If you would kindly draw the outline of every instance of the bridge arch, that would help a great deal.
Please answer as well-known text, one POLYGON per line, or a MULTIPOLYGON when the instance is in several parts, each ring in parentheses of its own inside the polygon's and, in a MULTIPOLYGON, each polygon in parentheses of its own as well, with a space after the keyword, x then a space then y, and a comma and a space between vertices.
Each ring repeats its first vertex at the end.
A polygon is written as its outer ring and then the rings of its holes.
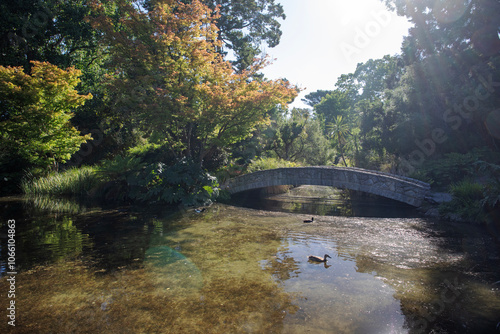
POLYGON ((281 185, 291 185, 295 186, 304 185, 315 185, 336 187, 365 192, 381 196, 409 204, 416 207, 420 206, 425 196, 428 196, 430 192, 430 185, 424 182, 410 178, 397 175, 358 168, 319 166, 317 167, 302 167, 282 168, 259 171, 232 178, 226 183, 224 188, 233 194, 248 190, 281 185))

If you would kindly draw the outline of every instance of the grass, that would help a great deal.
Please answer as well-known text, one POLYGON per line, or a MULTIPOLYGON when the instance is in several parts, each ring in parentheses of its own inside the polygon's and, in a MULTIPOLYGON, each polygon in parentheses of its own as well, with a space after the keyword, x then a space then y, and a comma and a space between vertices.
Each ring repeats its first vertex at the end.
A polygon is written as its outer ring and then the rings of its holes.
POLYGON ((69 169, 62 172, 53 172, 47 175, 36 178, 30 175, 25 176, 21 183, 21 188, 24 194, 31 195, 85 195, 92 189, 100 183, 101 179, 98 175, 96 167, 86 166, 81 166, 83 167, 69 169))

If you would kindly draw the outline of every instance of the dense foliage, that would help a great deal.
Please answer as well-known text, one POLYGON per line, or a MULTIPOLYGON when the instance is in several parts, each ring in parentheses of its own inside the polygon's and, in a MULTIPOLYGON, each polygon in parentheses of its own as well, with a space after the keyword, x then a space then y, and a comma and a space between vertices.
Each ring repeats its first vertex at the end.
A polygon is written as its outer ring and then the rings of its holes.
POLYGON ((126 156, 117 156, 112 160, 105 161, 100 168, 100 172, 106 180, 112 180, 110 185, 104 185, 100 191, 104 197, 111 192, 115 198, 117 197, 123 200, 134 200, 151 204, 162 203, 190 205, 206 205, 216 198, 219 192, 217 179, 197 164, 185 158, 172 165, 167 165, 162 162, 146 163, 138 156, 133 154, 126 156))
MULTIPOLYGON (((212 195, 216 186, 205 169, 215 170, 226 162, 230 146, 246 138, 258 127, 269 123, 269 111, 283 107, 297 95, 297 89, 284 80, 264 80, 259 72, 268 61, 254 58, 262 41, 271 46, 278 44, 280 35, 278 18, 284 18, 283 8, 272 1, 249 1, 235 4, 193 1, 70 1, 62 2, 56 0, 47 2, 27 1, 2 4, 1 43, 1 64, 23 66, 28 76, 37 74, 37 67, 32 67, 30 60, 46 61, 54 72, 60 67, 72 65, 83 70, 82 81, 78 87, 85 97, 95 96, 93 102, 77 109, 82 101, 75 98, 70 105, 52 91, 45 102, 66 103, 65 109, 53 109, 53 116, 61 118, 53 121, 42 119, 49 126, 60 122, 71 132, 62 133, 60 124, 56 135, 38 136, 36 122, 12 122, 30 116, 26 112, 13 111, 23 109, 8 89, 19 89, 11 85, 7 76, 2 76, 4 94, 1 99, 4 109, 10 106, 8 111, 2 110, 2 161, 27 161, 45 168, 49 163, 65 163, 92 134, 95 140, 80 149, 72 165, 131 154, 127 149, 139 145, 144 153, 132 170, 142 175, 142 180, 133 181, 130 186, 140 185, 142 198, 152 200, 158 189, 177 180, 175 171, 178 166, 189 166, 185 174, 199 180, 185 183, 184 192, 162 193, 160 199, 167 202, 186 201, 191 194, 201 194, 196 189, 198 182, 212 195), (235 62, 225 61, 224 56, 230 48, 238 58, 235 62), (59 145, 48 142, 44 148, 35 143, 53 138, 59 145), (26 151, 4 150, 17 143, 26 151), (148 179, 153 173, 165 181, 155 183, 148 179), (80 131, 69 125, 70 118, 80 131), (20 123, 33 128, 20 129, 20 123), (29 138, 21 142, 20 133, 29 138), (89 134, 74 137, 81 132, 89 134)), ((5 177, 14 166, 2 163, 2 183, 11 181, 11 177, 5 177)), ((73 89, 78 82, 68 76, 68 85, 73 89)), ((61 96, 68 90, 59 85, 61 96)), ((37 85, 47 84, 41 78, 37 85)))
POLYGON ((32 165, 43 167, 56 166, 69 160, 74 153, 79 149, 81 144, 92 138, 90 135, 80 135, 79 131, 70 124, 73 109, 85 103, 92 95, 79 95, 75 88, 79 81, 80 71, 70 68, 66 71, 48 63, 44 63, 33 61, 31 75, 25 74, 22 67, 8 67, 0 66, 0 145, 7 151, 13 152, 32 165))
POLYGON ((444 1, 412 1, 386 0, 387 5, 414 23, 403 43, 401 55, 388 56, 358 64, 355 72, 339 76, 334 91, 321 90, 306 96, 305 102, 313 107, 315 115, 325 123, 324 132, 331 137, 339 155, 356 166, 383 170, 417 177, 429 182, 438 190, 451 192, 455 198, 444 211, 457 211, 468 220, 479 221, 484 219, 482 208, 491 209, 498 205, 497 192, 498 168, 490 167, 499 165, 500 115, 498 108, 500 100, 500 43, 498 22, 500 10, 500 4, 494 0, 444 1), (477 161, 490 168, 488 175, 478 173, 477 161))
POLYGON ((267 62, 257 59, 250 69, 235 73, 231 65, 217 50, 221 44, 217 39, 217 29, 213 21, 219 17, 198 1, 173 6, 171 1, 155 4, 151 11, 145 12, 129 4, 119 3, 117 9, 121 14, 118 24, 106 12, 106 8, 96 3, 96 10, 99 14, 93 24, 103 32, 104 40, 110 47, 111 59, 110 65, 116 74, 108 77, 107 84, 109 91, 107 102, 116 118, 129 122, 152 142, 166 144, 176 159, 187 157, 202 165, 204 160, 214 154, 219 147, 224 148, 247 137, 256 125, 266 122, 268 109, 291 101, 296 94, 296 89, 284 80, 273 81, 256 78, 256 74, 267 62))

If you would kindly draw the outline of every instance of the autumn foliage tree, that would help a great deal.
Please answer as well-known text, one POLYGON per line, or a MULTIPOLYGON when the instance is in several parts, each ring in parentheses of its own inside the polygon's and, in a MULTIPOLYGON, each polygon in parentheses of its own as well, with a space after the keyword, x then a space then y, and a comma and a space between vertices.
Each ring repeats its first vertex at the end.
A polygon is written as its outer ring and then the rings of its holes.
POLYGON ((112 58, 111 64, 114 74, 106 78, 109 91, 107 98, 114 117, 131 122, 135 128, 151 141, 163 144, 171 150, 172 155, 178 158, 187 157, 202 165, 205 158, 210 156, 217 149, 224 148, 249 136, 256 126, 268 121, 267 112, 277 105, 285 105, 297 95, 297 89, 284 80, 261 80, 256 74, 268 62, 264 59, 258 60, 247 70, 236 73, 229 62, 218 51, 222 45, 217 36, 218 31, 215 24, 218 14, 196 0, 188 4, 172 0, 156 1, 149 11, 123 1, 117 1, 114 7, 96 1, 93 5, 98 15, 91 19, 94 26, 103 33, 104 41, 109 46, 112 58))
POLYGON ((92 95, 79 95, 75 88, 79 82, 80 71, 73 68, 63 70, 49 63, 32 61, 32 68, 31 75, 24 73, 23 67, 8 67, 0 66, 0 145, 3 151, 10 151, 23 158, 30 163, 43 168, 54 167, 69 160, 74 153, 79 149, 81 144, 91 139, 91 135, 82 135, 70 122, 74 109, 84 104, 92 95))

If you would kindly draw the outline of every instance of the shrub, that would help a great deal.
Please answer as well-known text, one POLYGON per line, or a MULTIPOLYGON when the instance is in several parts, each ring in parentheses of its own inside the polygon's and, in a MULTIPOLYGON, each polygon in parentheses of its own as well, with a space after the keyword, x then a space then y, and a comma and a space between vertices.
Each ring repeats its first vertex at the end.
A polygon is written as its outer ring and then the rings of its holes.
POLYGON ((243 174, 244 174, 246 168, 244 165, 234 164, 236 163, 231 163, 221 168, 216 172, 216 176, 219 181, 220 184, 222 184, 231 178, 239 176, 243 174))
POLYGON ((196 205, 207 205, 218 196, 218 184, 217 179, 209 174, 198 165, 188 159, 183 159, 171 165, 162 162, 146 163, 133 154, 127 156, 117 156, 112 160, 104 162, 100 168, 101 173, 114 184, 112 194, 118 199, 127 198, 142 202, 175 204, 179 203, 187 206, 196 205))
POLYGON ((300 165, 299 163, 287 161, 285 160, 274 158, 260 158, 256 160, 252 160, 247 169, 248 172, 251 173, 257 171, 271 169, 289 167, 299 167, 300 165))
POLYGON ((484 212, 482 202, 484 198, 484 187, 480 184, 479 184, 467 179, 450 186, 450 191, 453 197, 452 201, 447 203, 443 203, 440 208, 440 212, 443 214, 458 214, 463 219, 470 222, 482 222, 484 219, 484 212))
POLYGON ((446 189, 449 185, 461 180, 475 176, 475 163, 483 157, 489 155, 487 151, 477 149, 473 151, 465 154, 457 153, 448 153, 443 158, 435 160, 430 160, 425 163, 421 169, 412 176, 430 183, 434 187, 438 189, 446 189))
POLYGON ((500 165, 493 164, 483 161, 479 161, 475 164, 478 168, 480 175, 487 176, 488 178, 484 194, 484 198, 482 204, 485 209, 492 209, 500 205, 500 165))
POLYGON ((141 171, 146 165, 145 163, 141 162, 141 158, 130 155, 125 156, 117 155, 111 160, 107 160, 103 162, 98 170, 105 178, 112 181, 121 180, 126 180, 130 175, 141 171))
POLYGON ((141 201, 146 201, 154 203, 165 202, 170 204, 179 203, 188 206, 196 206, 209 204, 217 197, 219 192, 217 179, 201 168, 198 164, 194 163, 188 159, 182 159, 172 166, 168 166, 163 163, 150 164, 144 168, 141 172, 131 175, 126 179, 130 187, 129 197, 141 201))

